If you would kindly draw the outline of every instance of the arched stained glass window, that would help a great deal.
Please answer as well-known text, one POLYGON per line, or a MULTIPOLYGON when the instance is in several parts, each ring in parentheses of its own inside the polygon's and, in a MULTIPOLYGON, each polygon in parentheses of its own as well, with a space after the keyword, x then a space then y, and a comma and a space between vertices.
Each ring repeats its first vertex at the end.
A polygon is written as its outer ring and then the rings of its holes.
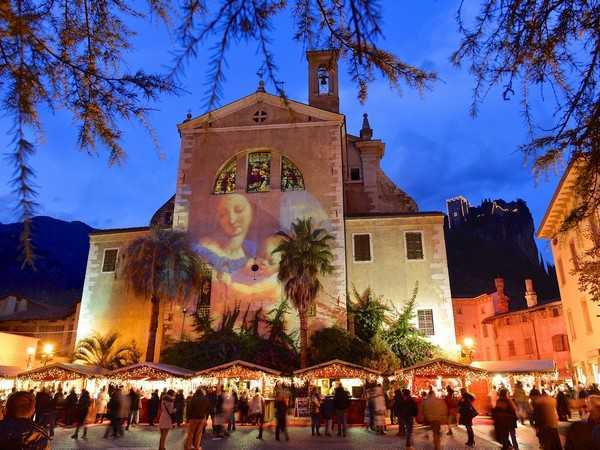
POLYGON ((248 155, 247 192, 265 192, 270 190, 270 178, 271 156, 271 152, 255 152, 248 155))
POLYGON ((214 189, 214 194, 221 194, 230 193, 235 191, 236 177, 236 158, 233 158, 222 168, 216 179, 214 189))
POLYGON ((302 174, 295 164, 290 161, 289 159, 282 155, 281 180, 281 191, 300 191, 305 189, 304 181, 302 174))

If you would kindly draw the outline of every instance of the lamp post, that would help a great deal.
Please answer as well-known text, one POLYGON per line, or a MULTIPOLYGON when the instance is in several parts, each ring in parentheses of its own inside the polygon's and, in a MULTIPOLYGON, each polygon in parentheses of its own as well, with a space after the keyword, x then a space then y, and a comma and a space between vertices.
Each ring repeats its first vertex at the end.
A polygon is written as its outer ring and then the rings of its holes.
POLYGON ((50 343, 48 343, 43 346, 43 350, 41 354, 42 365, 45 366, 53 358, 54 354, 54 345, 50 343))
POLYGON ((183 340, 184 333, 185 329, 185 322, 187 310, 188 309, 184 307, 182 311, 183 313, 182 324, 181 328, 180 341, 183 340))
POLYGON ((469 365, 472 361, 474 352, 475 342, 473 338, 469 337, 465 337, 463 341, 463 345, 461 347, 461 356, 467 360, 467 361, 469 365))
POLYGON ((26 351, 27 357, 27 363, 26 368, 27 366, 27 370, 31 369, 32 365, 33 358, 35 354, 35 347, 28 347, 26 351))

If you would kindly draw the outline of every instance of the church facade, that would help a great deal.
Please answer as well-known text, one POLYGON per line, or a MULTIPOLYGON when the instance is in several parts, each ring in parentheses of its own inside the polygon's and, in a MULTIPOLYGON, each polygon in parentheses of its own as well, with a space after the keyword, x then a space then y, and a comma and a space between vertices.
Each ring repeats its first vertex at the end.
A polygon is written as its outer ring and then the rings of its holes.
MULTIPOLYGON (((225 311, 238 307, 243 311, 269 311, 283 298, 283 292, 277 277, 279 259, 272 252, 279 243, 278 231, 289 231, 293 222, 299 218, 310 218, 314 226, 324 228, 333 234, 334 272, 322 280, 323 287, 311 312, 310 325, 312 330, 331 325, 347 326, 346 302, 348 293, 355 289, 360 292, 369 287, 400 308, 417 288, 417 326, 435 342, 446 347, 455 343, 454 326, 443 229, 444 215, 439 212, 419 212, 415 201, 400 189, 385 175, 380 166, 386 144, 374 138, 366 114, 359 134, 353 135, 346 130, 345 116, 339 112, 337 52, 333 51, 307 52, 309 103, 305 104, 266 93, 262 85, 252 94, 201 116, 187 119, 178 125, 181 143, 175 195, 156 212, 150 224, 185 231, 207 267, 200 294, 189 303, 172 302, 162 305, 158 357, 160 348, 191 335, 191 315, 205 312, 217 317, 225 311)), ((130 229, 103 230, 92 233, 77 338, 81 339, 92 332, 118 331, 127 340, 134 340, 143 349, 147 342, 151 309, 149 300, 134 297, 119 276, 118 267, 128 243, 148 232, 149 226, 130 229)), ((292 312, 288 320, 293 328, 298 325, 296 315, 292 312)))

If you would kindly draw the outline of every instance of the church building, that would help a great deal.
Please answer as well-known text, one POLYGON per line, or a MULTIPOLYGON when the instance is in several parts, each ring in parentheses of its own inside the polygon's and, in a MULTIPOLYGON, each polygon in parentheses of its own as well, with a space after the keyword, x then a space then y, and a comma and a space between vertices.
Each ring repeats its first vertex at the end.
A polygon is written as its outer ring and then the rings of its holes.
MULTIPOLYGON (((207 266, 201 291, 190 303, 168 302, 161 305, 159 343, 154 360, 159 358, 160 349, 192 335, 192 314, 207 313, 214 317, 237 306, 243 311, 269 311, 281 301, 284 292, 277 278, 279 259, 273 252, 279 242, 278 231, 289 231, 293 222, 299 218, 311 218, 314 226, 324 228, 333 235, 334 272, 321 280, 323 287, 310 314, 310 330, 333 325, 347 327, 346 298, 354 288, 360 293, 369 287, 400 309, 417 287, 415 324, 435 343, 447 348, 456 343, 443 227, 444 215, 440 212, 420 212, 415 201, 386 176, 380 165, 386 149, 384 142, 375 138, 366 113, 359 133, 351 134, 346 128, 345 116, 340 112, 337 51, 308 51, 308 104, 267 93, 262 82, 254 93, 196 118, 189 117, 178 125, 181 143, 175 195, 155 212, 148 227, 100 230, 92 233, 77 335, 78 340, 95 331, 102 333, 117 330, 125 340, 135 340, 140 348, 145 348, 150 328, 151 304, 148 299, 136 298, 119 275, 119 266, 129 242, 149 232, 150 226, 167 227, 187 232, 194 247, 207 266)), ((297 316, 292 309, 289 318, 290 326, 297 327, 297 316)))

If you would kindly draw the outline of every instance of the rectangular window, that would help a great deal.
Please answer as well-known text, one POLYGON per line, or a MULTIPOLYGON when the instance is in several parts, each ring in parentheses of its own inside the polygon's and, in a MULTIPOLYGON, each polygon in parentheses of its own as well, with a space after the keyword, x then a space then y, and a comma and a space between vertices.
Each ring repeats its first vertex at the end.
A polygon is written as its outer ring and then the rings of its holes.
POLYGON ((567 312, 567 318, 571 335, 574 341, 576 338, 576 334, 573 320, 572 313, 569 309, 567 312))
POLYGON ((510 340, 508 342, 508 350, 509 356, 515 356, 516 354, 516 350, 514 341, 510 340))
POLYGON ((562 285, 564 285, 565 281, 564 266, 563 268, 562 260, 561 258, 557 258, 556 263, 558 269, 557 273, 559 282, 562 285))
POLYGON ((360 181, 361 179, 360 168, 358 167, 354 167, 350 168, 350 180, 355 181, 360 181))
POLYGON ((571 256, 572 263, 575 270, 579 270, 579 260, 576 249, 575 242, 572 240, 570 240, 569 244, 571 256))
POLYGON ((116 269, 117 259, 118 253, 118 249, 105 249, 103 255, 102 272, 114 272, 116 269))
POLYGON ((561 335, 556 335, 552 336, 552 340, 553 350, 555 352, 560 352, 567 351, 568 349, 568 340, 566 335, 560 334, 561 335))
POLYGON ((528 356, 529 355, 533 354, 534 350, 533 347, 533 343, 532 339, 528 337, 529 338, 525 338, 524 343, 525 352, 528 356))
POLYGON ((459 324, 457 324, 456 329, 456 333, 457 337, 463 335, 463 326, 459 324))
POLYGON ((372 258, 371 235, 369 234, 353 234, 353 256, 354 262, 371 262, 372 258))
POLYGON ((488 331, 487 324, 483 324, 482 328, 483 332, 483 337, 486 338, 488 337, 488 331))
POLYGON ((505 322, 507 326, 508 325, 511 325, 511 318, 509 317, 507 317, 505 322))
POLYGON ((405 232, 406 254, 407 260, 420 260, 424 259, 422 237, 422 232, 405 232))
POLYGON ((435 334, 433 316, 433 312, 430 308, 425 310, 417 310, 418 325, 418 329, 426 336, 431 336, 435 334))
POLYGON ((526 323, 528 320, 527 315, 523 314, 521 317, 521 321, 522 323, 526 323))
POLYGON ((593 332, 592 323, 590 317, 587 301, 585 300, 581 300, 581 303, 580 301, 583 316, 586 330, 587 335, 588 334, 592 334, 593 332))

